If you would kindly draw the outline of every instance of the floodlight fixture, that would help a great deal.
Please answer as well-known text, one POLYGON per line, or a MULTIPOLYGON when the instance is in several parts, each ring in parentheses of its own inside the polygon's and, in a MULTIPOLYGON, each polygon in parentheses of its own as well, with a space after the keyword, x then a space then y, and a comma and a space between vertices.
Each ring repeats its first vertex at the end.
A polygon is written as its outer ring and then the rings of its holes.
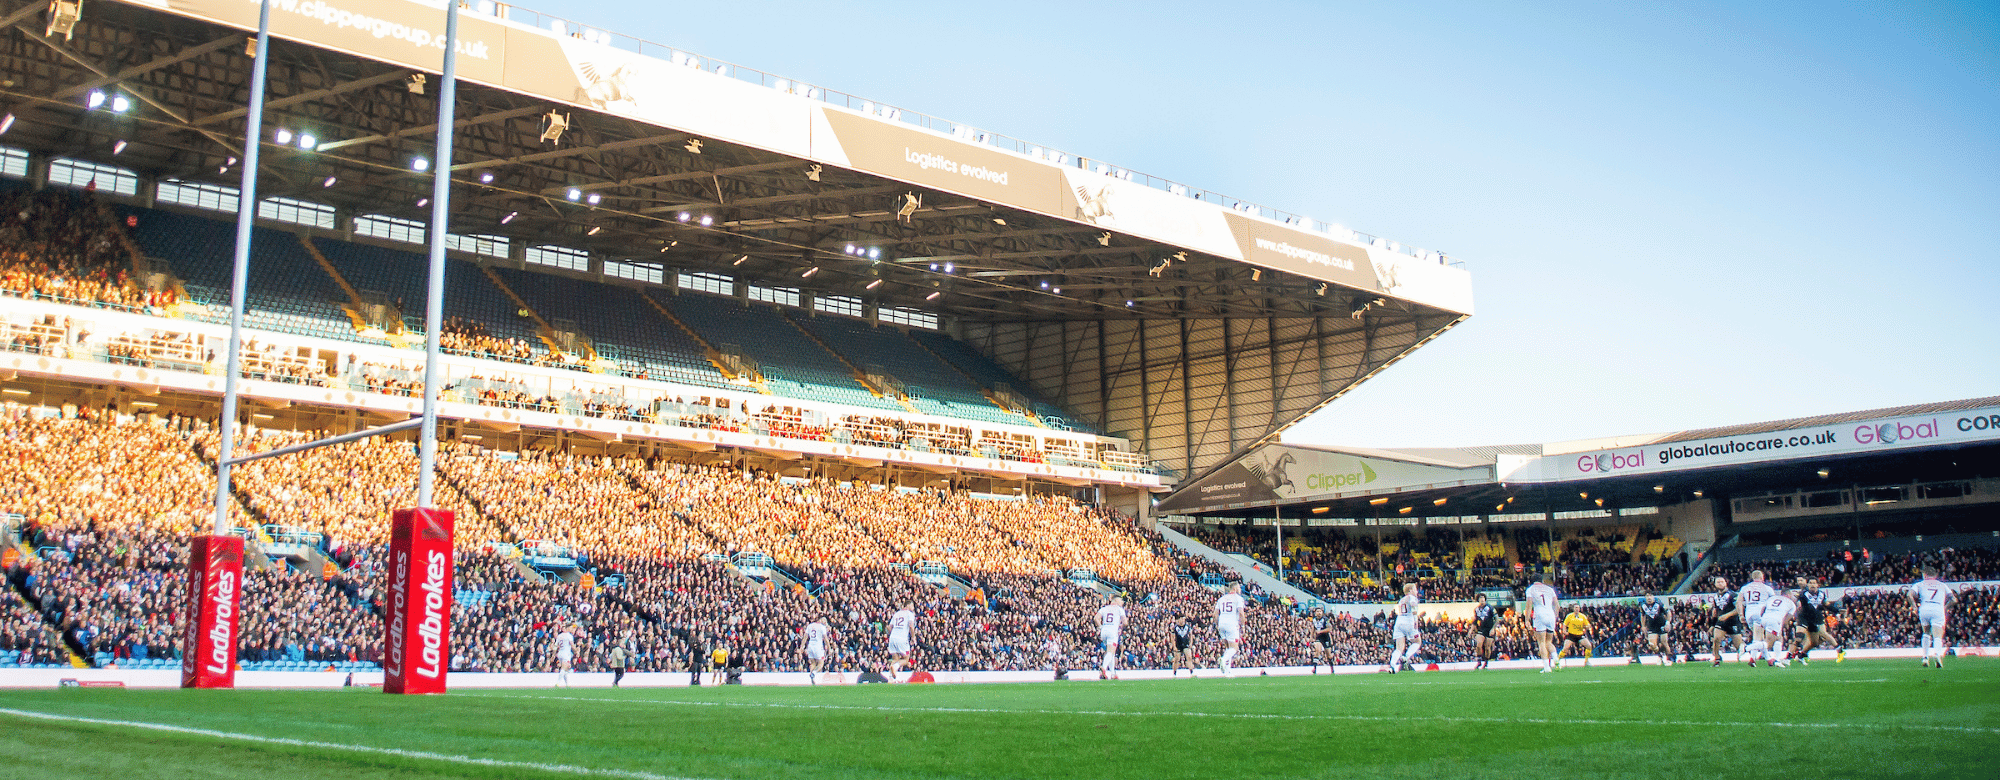
POLYGON ((428 170, 430 165, 430 161, 422 156, 412 158, 411 163, 411 167, 413 171, 422 172, 428 170))
POLYGON ((599 205, 602 199, 601 194, 593 192, 587 195, 586 200, 586 204, 593 206, 599 205))
POLYGON ((275 142, 282 145, 291 143, 294 137, 293 133, 288 129, 280 127, 275 130, 274 135, 275 142))
POLYGON ((594 225, 587 230, 586 234, 590 236, 594 236, 598 234, 602 231, 602 227, 594 225))
POLYGON ((73 32, 81 17, 81 0, 52 0, 48 6, 46 27, 44 37, 52 37, 60 33, 66 42, 71 40, 73 32))
POLYGON ((574 187, 567 188, 566 196, 567 200, 574 202, 579 201, 582 197, 583 194, 580 188, 574 187))
POLYGON ((871 260, 879 260, 882 251, 878 248, 869 248, 867 255, 871 260))
POLYGON ((542 117, 540 141, 553 143, 559 141, 570 125, 569 115, 550 110, 542 117))
POLYGON ((691 214, 688 212, 682 211, 677 216, 678 221, 683 222, 688 222, 691 218, 691 214))
POLYGON ((16 115, 10 112, 5 114, 4 118, 0 118, 0 135, 4 135, 12 127, 16 120, 16 115))
POLYGON ((418 198, 415 204, 416 208, 422 208, 427 206, 430 201, 428 197, 418 198))
POLYGON ((337 182, 337 176, 329 176, 323 181, 322 188, 332 188, 337 182))
POLYGON ((108 99, 107 94, 101 90, 91 90, 86 97, 86 108, 94 110, 100 108, 105 104, 108 99))
POLYGON ((514 220, 518 215, 518 211, 511 211, 498 222, 503 225, 507 224, 514 220))
POLYGON ((1061 295, 1062 291, 1063 290, 1059 287, 1052 288, 1052 293, 1056 295, 1061 295))
POLYGON ((114 156, 123 152, 128 145, 126 140, 120 139, 114 143, 112 152, 114 156))
POLYGON ((1101 232, 1096 239, 1101 246, 1110 246, 1112 235, 1110 232, 1101 232))
POLYGON ((810 278, 819 271, 819 266, 814 266, 809 268, 801 274, 801 278, 810 278))
POLYGON ((493 173, 489 171, 480 173, 479 180, 482 184, 490 184, 494 181, 495 177, 493 173))
POLYGON ((315 135, 307 132, 302 132, 297 134, 297 144, 298 148, 308 151, 314 150, 318 146, 319 140, 315 135))
POLYGON ((940 291, 934 291, 926 296, 925 301, 934 301, 944 294, 940 291))
POLYGON ((414 73, 407 77, 405 81, 406 90, 411 94, 420 95, 424 95, 427 81, 427 75, 422 73, 414 73))
POLYGON ((947 274, 952 274, 955 270, 955 265, 951 262, 948 261, 943 264, 943 272, 947 274))
POLYGON ((911 217, 921 206, 922 200, 921 195, 914 192, 907 192, 900 199, 900 203, 896 212, 898 220, 907 223, 911 221, 911 217))
POLYGON ((818 164, 812 164, 806 171, 805 175, 808 180, 814 182, 821 182, 824 169, 822 165, 818 164))
POLYGON ((703 142, 699 139, 690 139, 682 146, 687 152, 698 155, 702 153, 703 142))
POLYGON ((879 278, 877 278, 869 282, 864 288, 868 290, 874 290, 883 284, 884 280, 879 278))
POLYGON ((713 225, 713 217, 709 215, 703 215, 698 219, 698 224, 705 227, 713 225))
POLYGON ((1252 281, 1261 281, 1263 270, 1253 268, 1252 277, 1252 281))
POLYGON ((110 100, 110 109, 115 113, 125 113, 131 106, 131 102, 127 97, 121 94, 113 94, 110 100))
POLYGON ((671 240, 659 249, 659 253, 665 253, 679 245, 677 240, 671 240))
POLYGON ((749 255, 745 254, 739 256, 736 260, 732 262, 732 267, 739 266, 741 265, 749 259, 749 255))

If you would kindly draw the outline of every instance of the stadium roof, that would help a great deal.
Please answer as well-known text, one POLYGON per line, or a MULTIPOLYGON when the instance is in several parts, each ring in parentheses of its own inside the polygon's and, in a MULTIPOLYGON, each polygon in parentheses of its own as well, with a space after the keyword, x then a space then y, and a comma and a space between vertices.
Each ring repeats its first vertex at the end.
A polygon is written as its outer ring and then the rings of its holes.
MULTIPOLYGON (((1280 213, 931 119, 500 5, 507 18, 462 13, 480 56, 461 56, 451 233, 509 235, 522 244, 559 244, 667 272, 707 272, 940 314, 947 331, 989 353, 1039 393, 1186 475, 1202 471, 1278 432, 1470 316, 1469 276, 1442 257, 1280 213), (664 78, 685 98, 708 108, 670 117, 621 93, 664 78), (940 151, 906 171, 864 157, 875 146, 923 142, 940 151), (791 150, 767 132, 791 111, 814 145, 791 150), (953 155, 965 158, 955 180, 931 164, 953 155), (550 111, 568 119, 559 139, 547 139, 550 111)), ((235 185, 252 68, 243 27, 255 25, 256 4, 222 0, 90 2, 69 34, 51 28, 44 3, 0 4, 7 37, 0 104, 14 118, 0 144, 120 166, 146 177, 235 185), (93 92, 111 96, 105 106, 90 107, 93 92), (129 110, 106 110, 123 95, 129 110)), ((442 7, 399 0, 353 0, 337 4, 276 3, 259 193, 330 204, 345 212, 427 220, 431 180, 412 163, 431 154, 437 116, 435 72, 438 46, 413 46, 442 7), (391 35, 371 35, 363 22, 383 22, 391 35), (317 140, 309 150, 275 132, 317 140)))
POLYGON ((1947 471, 1964 468, 1964 475, 1991 477, 2000 458, 2000 395, 1678 432, 1537 445, 1404 449, 1272 444, 1242 454, 1200 479, 1184 483, 1158 503, 1163 513, 1241 516, 1318 508, 1333 517, 1380 517, 1385 510, 1415 517, 1507 514, 1653 505, 1699 490, 1706 493, 1828 479, 1818 471, 1840 463, 1843 477, 1887 484, 1900 479, 1939 476, 1912 464, 1930 463, 1927 454, 1946 453, 1947 471), (1541 496, 1527 505, 1514 500, 1526 495, 1541 496), (1969 448, 1976 452, 1970 457, 1948 454, 1969 448))

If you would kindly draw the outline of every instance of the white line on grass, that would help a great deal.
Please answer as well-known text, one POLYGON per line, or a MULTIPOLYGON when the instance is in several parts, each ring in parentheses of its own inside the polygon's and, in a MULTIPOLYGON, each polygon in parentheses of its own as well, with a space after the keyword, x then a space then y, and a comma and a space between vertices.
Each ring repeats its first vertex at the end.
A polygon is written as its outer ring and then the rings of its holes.
POLYGON ((688 706, 895 712, 922 712, 948 714, 1019 714, 1141 717, 1180 717, 1259 720, 1377 722, 1409 723, 1424 722, 1520 725, 1593 725, 1666 727, 1840 729, 1909 730, 1990 735, 2000 735, 2000 728, 1913 724, 1873 723, 1820 723, 1534 718, 1446 716, 1294 715, 1267 713, 1221 713, 1190 711, 1122 711, 875 706, 598 698, 555 696, 504 695, 492 697, 587 702, 599 704, 638 703, 688 706))
POLYGON ((572 765, 500 760, 430 752, 303 740, 211 730, 157 723, 90 718, 7 708, 0 708, 0 714, 39 720, 132 728, 237 741, 297 747, 344 751, 485 767, 536 770, 551 773, 603 777, 625 778, 629 780, 698 780, 688 778, 637 771, 593 768, 572 765))

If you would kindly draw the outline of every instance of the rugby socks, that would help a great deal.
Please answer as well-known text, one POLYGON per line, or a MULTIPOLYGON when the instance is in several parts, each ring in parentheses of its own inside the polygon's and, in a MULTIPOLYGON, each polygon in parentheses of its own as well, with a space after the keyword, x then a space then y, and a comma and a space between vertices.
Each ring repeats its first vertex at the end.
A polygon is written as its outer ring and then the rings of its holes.
POLYGON ((1228 648, 1222 654, 1220 660, 1220 667, 1225 672, 1229 671, 1234 658, 1236 654, 1236 648, 1228 648))
POLYGON ((1409 662, 1414 663, 1418 656, 1418 651, 1422 644, 1421 640, 1415 640, 1410 642, 1404 655, 1404 659, 1409 662))

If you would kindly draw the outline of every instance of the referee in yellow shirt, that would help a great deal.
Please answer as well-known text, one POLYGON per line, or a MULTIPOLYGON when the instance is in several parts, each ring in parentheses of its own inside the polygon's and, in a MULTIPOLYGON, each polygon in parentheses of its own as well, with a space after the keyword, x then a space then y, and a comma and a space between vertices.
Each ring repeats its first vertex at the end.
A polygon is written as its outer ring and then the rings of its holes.
MULTIPOLYGON (((1564 633, 1564 642, 1558 659, 1571 655, 1574 647, 1574 654, 1584 656, 1586 668, 1590 666, 1591 645, 1589 639, 1591 628, 1590 619, 1583 612, 1580 606, 1573 605, 1569 614, 1565 616, 1562 622, 1564 633)), ((1557 668, 1561 668, 1560 659, 1557 668)))

